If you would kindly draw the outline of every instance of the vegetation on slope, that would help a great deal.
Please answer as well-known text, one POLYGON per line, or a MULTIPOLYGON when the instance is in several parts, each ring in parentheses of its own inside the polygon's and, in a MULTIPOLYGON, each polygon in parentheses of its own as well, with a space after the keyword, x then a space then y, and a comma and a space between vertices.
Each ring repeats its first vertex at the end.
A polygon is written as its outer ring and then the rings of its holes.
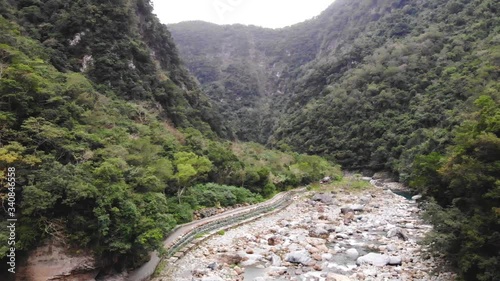
POLYGON ((393 1, 347 1, 339 0, 316 18, 287 28, 275 30, 242 25, 220 26, 199 22, 189 22, 171 25, 173 36, 187 65, 200 81, 214 102, 220 104, 224 115, 237 126, 236 133, 239 138, 255 140, 273 147, 291 148, 304 152, 331 156, 347 168, 394 171, 406 180, 411 163, 416 155, 442 149, 450 143, 451 129, 461 121, 460 114, 498 79, 498 3, 494 1, 393 1), (259 124, 257 131, 251 124, 259 124))
POLYGON ((273 51, 274 44, 282 35, 274 30, 257 27, 239 25, 221 26, 204 22, 193 21, 174 24, 169 26, 180 53, 188 68, 196 77, 201 84, 204 91, 220 109, 226 123, 231 129, 239 140, 265 143, 270 133, 271 117, 269 113, 270 100, 269 96, 278 92, 275 76, 283 67, 278 58, 279 52, 273 51), (272 66, 272 61, 279 63, 272 66))
MULTIPOLYGON (((463 3, 455 1, 413 1, 395 7, 386 1, 375 8, 390 11, 382 14, 376 22, 369 23, 361 34, 347 33, 354 37, 351 41, 338 39, 336 48, 311 64, 307 74, 297 81, 295 91, 285 98, 287 115, 281 121, 276 139, 304 152, 330 155, 346 167, 376 170, 386 169, 398 172, 404 181, 416 155, 444 149, 450 142, 451 130, 462 119, 461 114, 480 94, 493 92, 498 82, 498 45, 499 27, 497 14, 498 4, 494 1, 468 1, 463 3), (390 32, 391 26, 399 23, 408 27, 404 32, 394 34, 390 32)), ((357 8, 355 4, 364 1, 355 1, 341 9, 347 13, 357 8)))
POLYGON ((85 73, 87 77, 104 88, 113 90, 120 96, 130 100, 152 100, 160 110, 161 117, 170 119, 175 126, 186 127, 194 127, 207 134, 214 132, 221 136, 230 137, 231 135, 222 124, 220 118, 205 96, 201 92, 192 78, 180 63, 177 51, 168 31, 152 13, 152 6, 147 0, 80 1, 70 1, 54 0, 48 1, 28 0, 26 1, 16 1, 16 6, 11 9, 12 13, 4 16, 14 19, 22 26, 25 34, 41 42, 45 48, 45 55, 58 70, 63 72, 72 71, 85 73))
POLYGON ((496 102, 489 96, 482 96, 474 103, 479 109, 455 130, 453 144, 445 155, 436 152, 419 156, 416 161, 410 179, 411 186, 432 200, 427 206, 426 218, 435 226, 434 231, 427 239, 430 245, 436 250, 446 254, 447 258, 458 268, 464 280, 496 280, 500 275, 500 120, 500 105, 497 88, 496 102))

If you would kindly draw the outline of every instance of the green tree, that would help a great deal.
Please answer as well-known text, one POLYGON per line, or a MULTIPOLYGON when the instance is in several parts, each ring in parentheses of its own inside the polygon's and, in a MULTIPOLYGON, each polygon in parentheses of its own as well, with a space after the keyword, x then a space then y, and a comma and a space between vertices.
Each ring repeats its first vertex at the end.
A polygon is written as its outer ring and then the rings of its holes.
POLYGON ((177 193, 177 195, 180 205, 181 201, 181 197, 184 190, 194 182, 207 174, 211 170, 213 166, 211 161, 207 157, 199 156, 191 152, 178 152, 174 154, 174 163, 176 170, 174 176, 177 181, 179 187, 177 193))

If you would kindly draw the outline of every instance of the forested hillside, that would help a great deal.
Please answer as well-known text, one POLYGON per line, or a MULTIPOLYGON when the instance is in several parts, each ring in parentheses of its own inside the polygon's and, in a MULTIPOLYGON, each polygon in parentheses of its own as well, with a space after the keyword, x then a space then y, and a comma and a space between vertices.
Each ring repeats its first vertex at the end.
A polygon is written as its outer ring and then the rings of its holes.
POLYGON ((286 114, 275 134, 277 140, 307 152, 331 155, 346 167, 394 170, 405 180, 415 155, 443 150, 450 140, 450 131, 461 119, 474 100, 483 93, 494 93, 498 88, 498 47, 499 25, 497 1, 470 1, 462 3, 454 1, 386 1, 373 6, 357 7, 354 1, 342 8, 347 14, 362 9, 376 14, 378 19, 365 25, 356 32, 348 30, 339 33, 331 43, 324 39, 332 48, 312 63, 303 76, 297 80, 293 92, 284 97, 286 114))
POLYGON ((180 53, 190 70, 197 78, 204 90, 214 103, 218 105, 227 124, 239 140, 256 141, 263 143, 267 141, 266 137, 271 134, 270 121, 273 117, 269 114, 272 101, 270 97, 279 93, 278 80, 283 79, 281 75, 284 66, 279 57, 280 53, 273 49, 282 34, 274 30, 251 26, 235 25, 223 26, 202 22, 185 22, 169 26, 176 42, 180 47, 180 53))
POLYGON ((326 11, 311 20, 286 28, 273 30, 248 26, 218 26, 196 22, 171 25, 174 41, 178 44, 181 56, 202 84, 213 101, 224 109, 222 113, 238 125, 259 124, 259 129, 252 125, 234 130, 238 138, 256 140, 285 151, 292 150, 324 156, 341 163, 344 168, 368 172, 388 170, 438 204, 429 204, 429 218, 436 226, 436 235, 430 240, 434 248, 444 252, 467 280, 496 280, 500 275, 500 239, 499 151, 500 51, 500 2, 495 0, 420 0, 416 1, 394 0, 336 0, 326 11))
POLYGON ((170 26, 183 58, 216 104, 220 104, 224 115, 236 125, 237 136, 242 139, 256 140, 274 147, 290 146, 304 152, 328 155, 350 168, 378 170, 388 169, 407 176, 406 168, 413 160, 415 155, 442 149, 448 144, 451 128, 460 122, 462 110, 498 79, 498 3, 493 1, 346 1, 339 0, 316 18, 287 28, 274 30, 242 25, 220 26, 199 22, 186 22, 170 26), (250 124, 260 124, 259 129, 250 124))
MULTIPOLYGON (((57 240, 77 252, 81 249, 90 250, 103 270, 121 270, 142 264, 149 251, 159 248, 164 237, 176 224, 191 221, 194 209, 257 202, 277 192, 316 180, 325 175, 340 176, 340 169, 321 157, 268 150, 259 144, 230 143, 231 131, 225 128, 218 113, 181 63, 168 31, 153 14, 150 2, 141 0, 85 1, 0 1, 0 186, 0 197, 5 208, 14 207, 17 220, 15 248, 19 257, 47 240, 57 240), (11 172, 15 169, 15 205, 7 205, 11 181, 7 181, 7 172, 11 172)), ((4 260, 8 251, 7 212, 1 212, 0 257, 4 260)))
POLYGON ((195 84, 192 78, 180 63, 177 51, 166 28, 152 14, 152 8, 148 1, 110 1, 106 2, 90 1, 14 1, 16 12, 12 15, 12 9, 3 4, 4 16, 8 19, 15 19, 24 29, 27 35, 41 43, 45 49, 43 54, 58 71, 64 72, 71 71, 84 73, 95 83, 107 86, 106 90, 116 91, 120 96, 129 100, 146 100, 151 101, 149 106, 163 109, 162 113, 176 126, 187 127, 193 126, 205 132, 215 131, 220 135, 231 135, 222 126, 219 117, 195 84))

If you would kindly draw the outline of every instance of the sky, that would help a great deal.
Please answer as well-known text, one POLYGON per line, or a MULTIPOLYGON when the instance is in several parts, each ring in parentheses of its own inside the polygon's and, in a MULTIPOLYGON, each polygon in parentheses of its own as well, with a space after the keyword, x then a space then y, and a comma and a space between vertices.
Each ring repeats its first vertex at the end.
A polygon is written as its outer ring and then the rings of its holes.
POLYGON ((177 23, 182 21, 197 20, 201 20, 218 24, 228 24, 239 23, 248 25, 250 24, 265 27, 274 28, 278 28, 287 26, 304 21, 318 15, 328 7, 335 0, 151 0, 154 6, 154 10, 163 24, 177 23))

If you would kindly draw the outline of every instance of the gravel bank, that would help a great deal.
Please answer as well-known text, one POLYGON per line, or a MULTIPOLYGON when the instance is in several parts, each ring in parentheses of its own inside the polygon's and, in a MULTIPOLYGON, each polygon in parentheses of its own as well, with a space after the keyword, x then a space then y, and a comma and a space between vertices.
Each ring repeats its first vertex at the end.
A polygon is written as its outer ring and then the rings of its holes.
POLYGON ((174 264, 167 265, 167 270, 153 280, 160 281, 193 281, 248 280, 252 281, 277 280, 435 280, 443 281, 454 280, 454 275, 443 270, 443 261, 434 259, 417 243, 431 227, 420 220, 417 204, 391 192, 389 188, 400 189, 397 183, 385 183, 381 181, 372 181, 374 188, 361 192, 338 191, 321 193, 309 192, 282 211, 267 217, 225 232, 204 242, 196 249, 188 253, 174 264))

